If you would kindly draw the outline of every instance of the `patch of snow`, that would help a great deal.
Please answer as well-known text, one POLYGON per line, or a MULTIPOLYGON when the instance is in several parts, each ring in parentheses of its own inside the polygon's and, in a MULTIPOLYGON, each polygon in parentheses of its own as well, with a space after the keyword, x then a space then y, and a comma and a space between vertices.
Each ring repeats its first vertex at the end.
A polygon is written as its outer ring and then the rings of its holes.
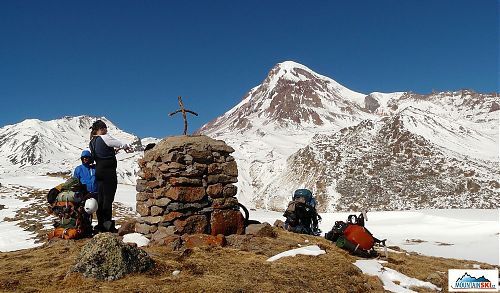
POLYGON ((312 246, 307 246, 282 252, 278 254, 267 259, 267 261, 272 262, 284 257, 288 257, 291 256, 293 257, 297 255, 303 255, 316 256, 327 253, 316 245, 310 245, 312 246))
POLYGON ((414 287, 421 287, 426 288, 437 291, 442 289, 429 282, 425 282, 414 278, 409 277, 401 273, 389 268, 384 267, 376 260, 357 260, 354 265, 361 269, 363 273, 373 276, 377 276, 382 282, 384 286, 384 289, 393 292, 402 293, 413 292, 417 292, 407 288, 414 287))
POLYGON ((125 234, 123 237, 123 242, 128 243, 135 243, 139 246, 137 247, 147 246, 149 243, 149 239, 139 233, 128 233, 130 234, 125 234))

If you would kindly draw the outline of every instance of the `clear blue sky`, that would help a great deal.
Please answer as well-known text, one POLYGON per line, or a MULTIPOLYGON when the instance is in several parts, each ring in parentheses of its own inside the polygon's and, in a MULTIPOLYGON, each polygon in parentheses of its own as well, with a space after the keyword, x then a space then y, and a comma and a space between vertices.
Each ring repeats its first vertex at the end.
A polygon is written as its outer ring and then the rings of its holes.
POLYGON ((183 125, 181 116, 171 118, 167 115, 178 108, 177 96, 182 96, 186 107, 199 113, 199 117, 189 117, 191 132, 235 106, 250 89, 261 83, 274 64, 287 60, 299 62, 319 73, 330 77, 353 90, 363 93, 405 91, 428 93, 434 90, 454 90, 469 88, 481 92, 499 92, 499 0, 457 0, 275 1, 271 0, 223 1, 30 1, 0 0, 0 97, 1 103, 0 126, 16 123, 28 118, 49 120, 61 117, 86 114, 107 117, 124 130, 142 137, 150 136, 161 137, 182 133, 183 125))

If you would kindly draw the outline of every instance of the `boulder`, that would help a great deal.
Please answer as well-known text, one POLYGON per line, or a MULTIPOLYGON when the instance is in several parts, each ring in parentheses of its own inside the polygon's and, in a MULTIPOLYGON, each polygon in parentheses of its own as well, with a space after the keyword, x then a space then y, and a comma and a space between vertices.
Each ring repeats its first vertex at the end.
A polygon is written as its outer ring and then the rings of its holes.
POLYGON ((145 251, 127 244, 119 240, 112 233, 100 233, 84 245, 76 259, 75 264, 70 268, 70 272, 78 272, 89 278, 95 278, 99 280, 104 280, 111 281, 121 278, 127 274, 137 272, 144 272, 154 267, 154 262, 145 251))
POLYGON ((243 234, 244 230, 244 218, 240 211, 232 210, 221 210, 217 209, 212 212, 210 223, 211 229, 211 235, 216 235, 221 234, 225 235, 236 234, 243 234))

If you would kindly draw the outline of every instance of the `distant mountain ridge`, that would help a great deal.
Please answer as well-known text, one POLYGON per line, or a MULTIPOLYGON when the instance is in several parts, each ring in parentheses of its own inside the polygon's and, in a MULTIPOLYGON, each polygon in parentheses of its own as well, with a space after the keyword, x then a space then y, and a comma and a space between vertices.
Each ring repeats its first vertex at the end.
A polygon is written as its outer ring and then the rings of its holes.
POLYGON ((132 145, 136 152, 132 154, 118 153, 117 158, 120 162, 117 169, 119 181, 124 183, 135 184, 135 179, 138 167, 135 161, 140 154, 142 147, 140 139, 136 136, 125 132, 119 129, 110 121, 104 117, 79 116, 75 117, 65 117, 49 121, 43 121, 36 119, 28 119, 16 124, 3 126, 0 130, 0 173, 12 175, 25 173, 41 175, 48 173, 71 172, 80 162, 80 155, 83 149, 88 149, 88 145, 91 125, 96 119, 102 119, 107 125, 111 135, 132 145))
POLYGON ((408 92, 363 94, 350 90, 331 79, 321 75, 298 63, 287 61, 274 66, 261 84, 249 91, 240 103, 223 115, 201 127, 198 132, 225 141, 234 148, 240 174, 239 199, 248 205, 278 210, 285 208, 294 189, 304 187, 311 188, 320 200, 320 210, 327 211, 370 209, 375 210, 391 210, 429 208, 496 208, 500 206, 500 173, 498 169, 498 129, 500 102, 497 94, 482 94, 467 90, 435 93, 424 95, 408 92))
MULTIPOLYGON (((280 210, 285 208, 294 190, 298 188, 310 188, 318 198, 320 211, 375 210, 398 210, 428 208, 498 208, 500 204, 499 131, 500 100, 497 94, 481 94, 468 90, 435 93, 424 95, 407 92, 363 94, 350 90, 332 79, 317 73, 298 63, 287 61, 274 66, 262 83, 250 90, 237 105, 218 118, 206 124, 198 132, 225 141, 236 150, 233 154, 238 164, 238 200, 247 206, 280 210)), ((80 152, 88 146, 90 124, 98 117, 78 116, 46 121, 30 119, 0 128, 0 176, 14 176, 18 174, 42 174, 72 171, 79 163, 80 152)), ((108 125, 110 134, 134 145, 136 152, 131 154, 117 153, 119 182, 134 184, 138 170, 137 160, 142 156, 143 145, 157 140, 153 138, 140 139, 119 129, 109 120, 102 118, 108 125)))

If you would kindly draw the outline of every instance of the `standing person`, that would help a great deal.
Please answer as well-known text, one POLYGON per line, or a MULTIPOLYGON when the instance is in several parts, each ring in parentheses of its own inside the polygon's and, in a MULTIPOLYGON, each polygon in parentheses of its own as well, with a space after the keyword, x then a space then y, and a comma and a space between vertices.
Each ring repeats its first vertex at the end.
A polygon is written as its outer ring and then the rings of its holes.
POLYGON ((91 153, 89 150, 83 150, 80 157, 82 164, 76 167, 73 174, 73 177, 77 178, 82 184, 86 186, 87 192, 92 193, 93 195, 97 193, 97 185, 95 181, 95 166, 93 163, 91 153))
POLYGON ((115 155, 119 149, 123 149, 128 153, 130 150, 130 146, 114 138, 107 133, 107 126, 103 121, 97 120, 92 124, 91 131, 91 140, 89 144, 90 149, 96 162, 96 179, 98 187, 98 208, 97 213, 98 224, 95 228, 96 232, 116 232, 115 224, 112 218, 112 207, 117 187, 117 173, 116 175, 117 161, 115 155))

